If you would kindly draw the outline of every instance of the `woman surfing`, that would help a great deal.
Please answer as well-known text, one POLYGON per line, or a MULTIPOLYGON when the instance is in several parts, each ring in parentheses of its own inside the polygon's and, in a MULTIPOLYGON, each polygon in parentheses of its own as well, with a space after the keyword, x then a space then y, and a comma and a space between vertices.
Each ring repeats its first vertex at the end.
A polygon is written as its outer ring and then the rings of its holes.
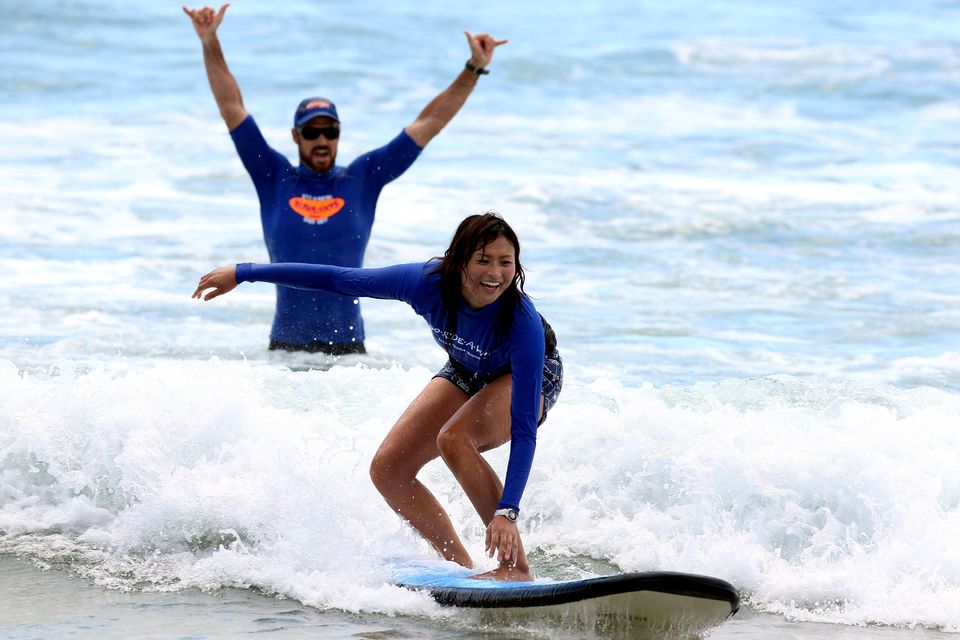
POLYGON ((525 281, 517 235, 500 215, 488 212, 463 219, 442 258, 373 269, 295 263, 245 264, 217 268, 202 277, 192 297, 207 300, 226 294, 242 282, 263 282, 348 295, 404 301, 426 320, 437 343, 448 353, 448 361, 404 411, 381 444, 369 468, 373 483, 389 505, 445 558, 471 568, 475 566, 447 514, 430 491, 416 479, 421 467, 442 456, 486 526, 485 548, 489 557, 497 556, 499 567, 474 577, 512 581, 531 581, 532 577, 517 525, 521 499, 533 461, 537 430, 556 401, 562 386, 563 369, 554 333, 522 289, 525 281), (510 441, 509 460, 504 484, 480 453, 498 447, 510 441))

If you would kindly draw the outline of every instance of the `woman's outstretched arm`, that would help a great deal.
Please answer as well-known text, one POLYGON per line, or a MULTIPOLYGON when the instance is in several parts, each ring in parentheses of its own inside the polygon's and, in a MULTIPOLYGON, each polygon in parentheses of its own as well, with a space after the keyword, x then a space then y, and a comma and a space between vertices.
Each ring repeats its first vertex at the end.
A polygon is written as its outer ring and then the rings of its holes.
POLYGON ((421 263, 404 264, 372 269, 301 263, 284 263, 262 264, 242 263, 232 267, 218 267, 202 277, 192 297, 209 300, 229 292, 242 282, 265 282, 296 288, 321 290, 341 294, 375 298, 400 300, 413 304, 419 287, 425 275, 425 265, 421 263))

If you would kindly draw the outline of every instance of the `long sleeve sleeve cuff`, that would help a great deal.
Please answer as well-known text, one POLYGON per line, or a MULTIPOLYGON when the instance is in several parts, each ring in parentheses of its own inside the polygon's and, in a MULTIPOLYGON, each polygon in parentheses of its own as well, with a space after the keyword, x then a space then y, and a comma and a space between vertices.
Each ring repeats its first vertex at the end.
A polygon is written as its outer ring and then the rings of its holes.
POLYGON ((236 280, 238 284, 250 281, 250 274, 252 266, 252 263, 238 263, 236 266, 236 280))

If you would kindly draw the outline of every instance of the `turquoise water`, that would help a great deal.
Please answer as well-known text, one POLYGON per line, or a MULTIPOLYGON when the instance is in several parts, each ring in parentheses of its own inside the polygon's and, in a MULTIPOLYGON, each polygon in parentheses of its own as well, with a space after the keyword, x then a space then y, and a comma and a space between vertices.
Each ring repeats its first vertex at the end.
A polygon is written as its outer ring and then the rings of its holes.
MULTIPOLYGON (((717 575, 736 584, 753 610, 803 623, 960 630, 960 489, 955 470, 960 449, 960 6, 956 2, 863 3, 805 2, 541 5, 499 2, 460 7, 436 1, 402 6, 245 2, 229 8, 220 36, 245 101, 275 148, 292 156, 289 127, 295 105, 306 95, 329 95, 343 116, 342 159, 347 160, 395 135, 457 72, 467 55, 463 28, 509 38, 462 113, 382 196, 366 264, 373 266, 437 256, 464 214, 500 210, 521 234, 529 291, 558 333, 567 371, 563 396, 544 428, 524 506, 526 539, 544 576, 596 562, 624 571, 679 570, 717 575)), ((206 306, 189 299, 198 276, 217 264, 265 260, 255 196, 210 97, 196 37, 177 4, 104 2, 26 3, 0 0, 0 268, 0 515, 0 552, 50 564, 105 586, 137 589, 246 588, 285 595, 313 608, 363 615, 440 616, 429 602, 384 585, 383 557, 425 549, 395 521, 370 485, 365 469, 380 438, 443 360, 421 321, 396 302, 364 301, 370 357, 331 363, 266 353, 274 292, 254 285, 206 306)), ((477 557, 483 536, 471 507, 444 468, 424 470, 477 557)), ((502 473, 506 450, 489 457, 502 473)))

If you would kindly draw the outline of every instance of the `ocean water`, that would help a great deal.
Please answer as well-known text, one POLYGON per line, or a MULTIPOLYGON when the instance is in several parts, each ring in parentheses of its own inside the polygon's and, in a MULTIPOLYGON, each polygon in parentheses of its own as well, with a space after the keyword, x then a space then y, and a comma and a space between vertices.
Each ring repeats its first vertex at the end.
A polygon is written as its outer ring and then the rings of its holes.
MULTIPOLYGON (((491 3, 467 6, 426 0, 415 5, 238 2, 227 11, 220 38, 249 110, 277 149, 294 156, 288 130, 296 103, 308 94, 331 96, 343 117, 343 161, 392 138, 457 72, 468 55, 462 29, 509 38, 461 114, 381 197, 366 265, 425 259, 441 253, 462 216, 490 209, 502 212, 520 233, 529 292, 557 332, 567 371, 563 395, 542 428, 521 529, 536 573, 548 577, 651 570, 691 571, 725 578, 742 591, 745 613, 716 632, 747 637, 933 637, 960 632, 960 124, 960 2, 717 2, 491 3)), ((522 627, 501 632, 388 584, 390 558, 430 553, 385 507, 366 476, 371 455, 397 416, 445 360, 420 319, 399 302, 363 301, 370 356, 331 360, 266 351, 274 294, 268 285, 247 285, 207 305, 190 299, 197 278, 215 265, 266 260, 254 194, 209 94, 197 40, 178 3, 0 1, 0 325, 0 583, 11 593, 27 582, 42 592, 156 594, 203 608, 208 591, 253 616, 272 595, 348 634, 390 623, 398 637, 559 637, 557 630, 522 627), (53 570, 52 580, 35 578, 21 563, 53 570)), ((444 465, 433 464, 422 475, 448 509, 476 559, 482 555, 484 529, 444 465)), ((51 610, 36 608, 28 618, 38 637, 64 630, 51 610)), ((488 454, 496 469, 505 470, 505 448, 488 454)))

